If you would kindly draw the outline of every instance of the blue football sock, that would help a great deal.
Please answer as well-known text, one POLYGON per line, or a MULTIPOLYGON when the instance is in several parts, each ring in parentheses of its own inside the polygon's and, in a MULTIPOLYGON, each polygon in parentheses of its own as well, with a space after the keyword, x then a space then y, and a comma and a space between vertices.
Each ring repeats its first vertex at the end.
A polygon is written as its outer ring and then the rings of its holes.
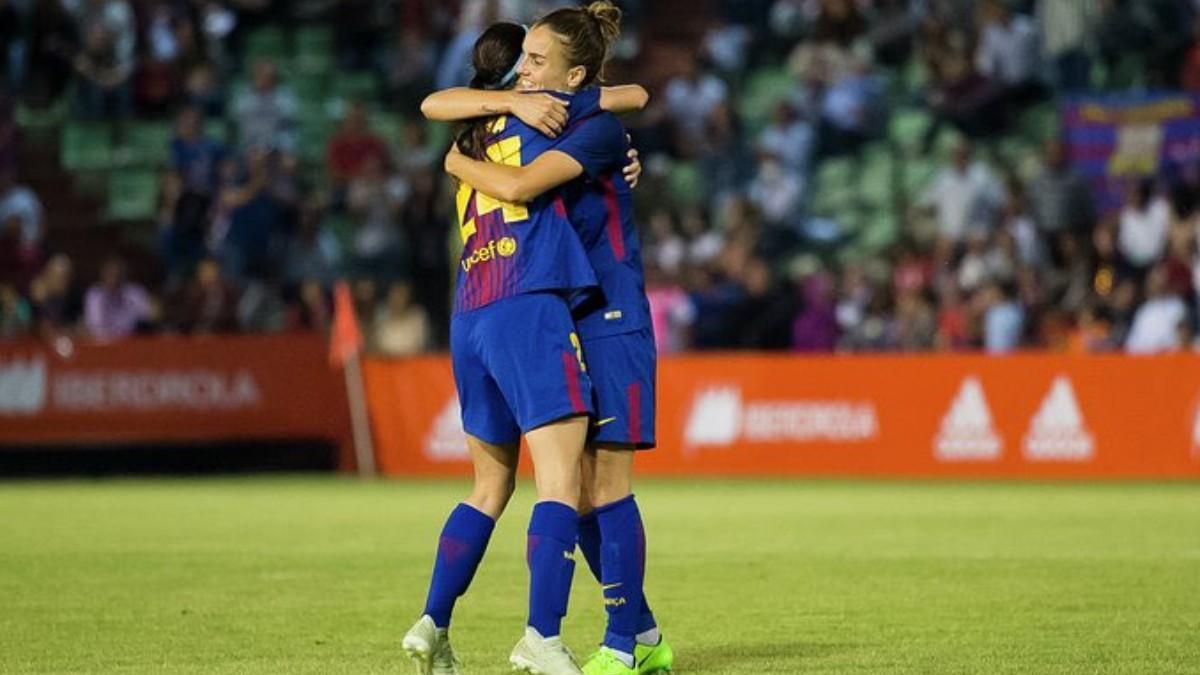
POLYGON ((575 564, 574 552, 579 530, 579 519, 576 510, 559 502, 539 502, 534 507, 528 530, 527 558, 530 574, 530 588, 528 624, 544 637, 558 636, 561 631, 561 623, 566 614, 575 564))
POLYGON ((455 601, 468 589, 486 549, 496 522, 491 517, 466 504, 459 504, 450 514, 442 530, 424 613, 432 617, 436 626, 440 628, 448 628, 455 601))
MULTIPOLYGON (((597 582, 602 584, 601 557, 601 533, 597 513, 593 512, 580 518, 580 528, 578 540, 579 546, 591 571, 597 582)), ((643 597, 640 608, 637 631, 639 636, 649 633, 657 628, 656 620, 643 593, 643 597)))
POLYGON ((630 496, 597 509, 596 514, 601 534, 601 548, 602 586, 608 619, 604 645, 619 652, 630 654, 634 652, 637 635, 655 627, 654 619, 644 599, 645 539, 642 521, 634 496, 630 496))
POLYGON ((579 526, 578 545, 593 575, 598 583, 601 581, 601 535, 597 515, 593 512, 579 518, 579 526))

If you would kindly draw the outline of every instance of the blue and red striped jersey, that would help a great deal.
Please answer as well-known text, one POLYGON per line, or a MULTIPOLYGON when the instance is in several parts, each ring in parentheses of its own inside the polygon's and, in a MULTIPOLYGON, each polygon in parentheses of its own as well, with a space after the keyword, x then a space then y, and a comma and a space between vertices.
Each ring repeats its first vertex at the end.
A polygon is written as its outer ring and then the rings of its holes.
MULTIPOLYGON (((560 188, 566 206, 568 218, 578 234, 601 287, 603 301, 576 319, 578 333, 585 339, 636 331, 651 326, 649 306, 645 292, 644 272, 638 234, 633 215, 631 190, 623 176, 628 144, 626 133, 619 120, 612 113, 598 112, 581 119, 556 140, 553 149, 566 153, 584 166, 584 175, 560 188)), ((595 96, 598 107, 599 89, 594 87, 577 94, 576 98, 595 96)))
MULTIPOLYGON (((538 291, 557 291, 569 296, 573 305, 585 301, 590 292, 596 291, 597 280, 582 244, 567 218, 566 206, 558 190, 548 192, 526 204, 506 203, 485 194, 464 183, 458 186, 456 205, 464 246, 458 270, 454 313, 466 312, 517 294, 538 291)), ((552 147, 554 142, 512 116, 500 116, 493 121, 487 151, 489 161, 514 166, 524 166, 552 147)), ((599 96, 577 97, 561 96, 570 99, 568 129, 598 112, 599 96)))

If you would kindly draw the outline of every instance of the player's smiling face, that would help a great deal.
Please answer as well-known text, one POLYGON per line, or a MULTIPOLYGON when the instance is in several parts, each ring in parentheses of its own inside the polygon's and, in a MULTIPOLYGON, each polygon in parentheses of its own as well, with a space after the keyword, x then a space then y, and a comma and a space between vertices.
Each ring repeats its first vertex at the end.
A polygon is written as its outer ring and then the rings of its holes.
POLYGON ((571 67, 567 61, 563 38, 544 25, 537 25, 528 32, 523 43, 523 56, 522 63, 518 71, 519 78, 518 87, 523 90, 547 90, 573 93, 587 72, 581 67, 571 67))

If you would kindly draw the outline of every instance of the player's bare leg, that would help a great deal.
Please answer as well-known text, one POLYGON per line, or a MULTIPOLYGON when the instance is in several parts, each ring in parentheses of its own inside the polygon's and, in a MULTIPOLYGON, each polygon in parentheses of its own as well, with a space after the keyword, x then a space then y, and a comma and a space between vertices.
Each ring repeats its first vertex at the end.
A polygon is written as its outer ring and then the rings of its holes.
POLYGON ((419 675, 461 675, 460 666, 451 646, 448 633, 450 614, 458 597, 465 593, 485 550, 491 527, 504 511, 513 493, 519 458, 518 445, 496 445, 468 435, 468 446, 474 466, 474 483, 471 494, 452 513, 442 534, 425 613, 403 637, 402 647, 412 660, 419 675))

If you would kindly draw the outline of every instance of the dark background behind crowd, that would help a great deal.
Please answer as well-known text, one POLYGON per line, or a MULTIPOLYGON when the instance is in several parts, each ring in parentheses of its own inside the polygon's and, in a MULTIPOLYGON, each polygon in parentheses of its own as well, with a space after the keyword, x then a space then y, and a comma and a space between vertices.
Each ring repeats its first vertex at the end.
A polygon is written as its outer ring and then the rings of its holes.
MULTIPOLYGON (((1160 172, 1133 179, 1119 207, 1102 209, 1092 186, 1068 163, 1058 125, 1060 103, 1072 95, 1131 90, 1200 90, 1199 4, 1185 0, 626 0, 624 32, 608 74, 611 81, 643 83, 654 95, 649 109, 626 119, 646 169, 636 194, 657 338, 662 352, 696 349, 786 349, 809 352, 1045 349, 1076 352, 1189 350, 1196 343, 1200 162, 1186 158, 1160 172)), ((445 346, 455 250, 448 182, 440 170, 448 129, 420 120, 417 104, 432 90, 466 83, 471 44, 484 26, 500 18, 526 21, 560 3, 505 0, 0 0, 0 340, 67 335, 111 341, 142 333, 326 331, 331 323, 331 284, 348 279, 370 349, 404 355, 445 346)))

